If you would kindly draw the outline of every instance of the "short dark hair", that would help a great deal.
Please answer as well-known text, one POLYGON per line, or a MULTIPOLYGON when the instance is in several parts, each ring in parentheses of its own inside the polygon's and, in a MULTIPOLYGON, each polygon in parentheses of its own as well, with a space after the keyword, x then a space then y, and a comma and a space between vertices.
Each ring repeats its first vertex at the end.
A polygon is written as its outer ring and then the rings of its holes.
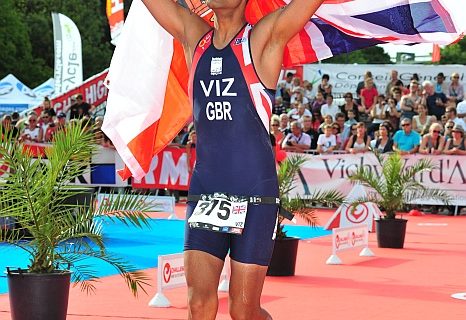
POLYGON ((330 78, 331 77, 327 74, 324 74, 322 77, 322 81, 324 79, 329 80, 330 78))

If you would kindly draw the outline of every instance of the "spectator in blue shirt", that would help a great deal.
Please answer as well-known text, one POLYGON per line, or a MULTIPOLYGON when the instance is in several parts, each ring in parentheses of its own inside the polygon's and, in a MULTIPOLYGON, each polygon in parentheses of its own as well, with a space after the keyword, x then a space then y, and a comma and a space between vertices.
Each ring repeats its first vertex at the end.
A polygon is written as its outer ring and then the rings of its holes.
POLYGON ((412 130, 412 126, 410 118, 404 118, 401 122, 401 129, 396 132, 393 138, 393 150, 403 155, 406 154, 413 154, 417 152, 419 148, 421 137, 417 132, 412 130))

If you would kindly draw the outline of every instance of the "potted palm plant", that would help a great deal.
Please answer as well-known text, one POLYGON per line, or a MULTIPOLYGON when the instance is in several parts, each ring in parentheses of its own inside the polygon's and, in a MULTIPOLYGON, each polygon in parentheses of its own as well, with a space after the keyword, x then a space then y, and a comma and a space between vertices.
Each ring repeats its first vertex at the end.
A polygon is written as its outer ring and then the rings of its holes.
POLYGON ((67 126, 55 134, 53 143, 45 151, 45 158, 36 159, 27 145, 20 144, 4 135, 0 141, 1 176, 0 185, 0 220, 13 221, 8 228, 0 229, 0 241, 24 249, 29 255, 28 265, 7 269, 11 315, 13 320, 38 319, 36 320, 66 319, 70 278, 80 283, 82 289, 92 293, 94 289, 93 282, 97 280, 96 272, 91 263, 82 262, 87 258, 96 258, 104 261, 115 267, 125 280, 134 295, 147 284, 148 277, 112 253, 107 252, 102 227, 103 221, 118 219, 125 223, 141 227, 148 224, 145 213, 149 205, 132 195, 119 195, 97 208, 93 200, 95 197, 87 189, 73 186, 69 183, 88 170, 92 153, 95 149, 93 142, 93 134, 91 129, 78 123, 67 126))
POLYGON ((357 199, 353 205, 354 207, 363 202, 372 202, 378 205, 381 210, 384 214, 379 220, 376 220, 376 229, 378 246, 382 248, 403 248, 406 230, 407 219, 396 217, 404 208, 408 204, 421 199, 435 199, 447 204, 451 197, 445 192, 438 189, 428 188, 416 179, 416 176, 425 171, 430 171, 435 168, 432 162, 428 159, 422 159, 418 161, 411 166, 406 166, 400 154, 396 152, 386 156, 375 153, 382 171, 381 178, 375 170, 365 166, 361 166, 350 176, 350 180, 369 188, 367 196, 362 199, 357 199))
POLYGON ((284 221, 286 216, 283 211, 296 215, 304 220, 309 226, 316 226, 319 222, 315 210, 311 205, 314 203, 321 203, 331 205, 340 205, 344 198, 338 191, 316 192, 305 198, 299 197, 291 197, 290 193, 296 186, 295 181, 301 167, 306 161, 306 157, 298 154, 291 154, 280 165, 277 172, 279 186, 280 208, 280 213, 278 219, 274 249, 267 273, 270 276, 291 276, 295 274, 295 268, 299 241, 300 239, 296 237, 288 237, 286 233, 284 221))

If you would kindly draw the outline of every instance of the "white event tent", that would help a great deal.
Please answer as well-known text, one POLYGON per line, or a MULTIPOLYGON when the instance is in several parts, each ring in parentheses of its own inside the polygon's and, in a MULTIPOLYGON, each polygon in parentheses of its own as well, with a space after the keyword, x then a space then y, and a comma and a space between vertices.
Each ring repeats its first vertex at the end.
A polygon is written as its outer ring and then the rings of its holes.
POLYGON ((25 85, 13 75, 9 74, 4 78, 0 82, 0 113, 10 113, 15 111, 19 112, 34 106, 41 104, 43 97, 38 96, 30 88, 25 85))

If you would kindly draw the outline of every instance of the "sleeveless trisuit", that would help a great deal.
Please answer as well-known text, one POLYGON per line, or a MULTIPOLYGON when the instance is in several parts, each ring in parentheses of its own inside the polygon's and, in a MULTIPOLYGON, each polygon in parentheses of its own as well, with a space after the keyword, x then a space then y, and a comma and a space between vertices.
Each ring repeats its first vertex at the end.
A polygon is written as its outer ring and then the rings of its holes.
MULTIPOLYGON (((194 123, 197 135, 196 154, 196 162, 189 189, 189 195, 212 194, 217 191, 240 196, 257 196, 278 197, 278 187, 274 157, 269 135, 269 125, 275 90, 266 89, 257 76, 253 64, 249 45, 250 25, 245 25, 224 49, 216 49, 212 42, 214 31, 209 31, 199 42, 194 53, 191 72, 189 93, 193 104, 194 123)), ((278 205, 265 204, 255 205, 249 204, 245 227, 242 235, 225 234, 201 229, 192 229, 186 223, 185 250, 201 250, 224 260, 229 250, 231 258, 238 262, 262 265, 268 265, 273 249, 273 235, 276 223, 278 205)), ((187 211, 187 220, 193 212, 196 202, 188 202, 187 211)))

